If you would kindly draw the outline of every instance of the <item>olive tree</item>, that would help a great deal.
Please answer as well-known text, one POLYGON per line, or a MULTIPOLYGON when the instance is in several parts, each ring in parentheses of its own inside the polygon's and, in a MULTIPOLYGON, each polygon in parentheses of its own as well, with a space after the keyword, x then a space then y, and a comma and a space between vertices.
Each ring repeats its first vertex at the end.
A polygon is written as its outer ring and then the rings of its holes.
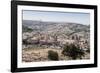
POLYGON ((78 45, 76 46, 75 44, 71 44, 67 45, 68 44, 64 45, 64 47, 62 53, 63 54, 66 56, 67 56, 73 59, 73 60, 78 59, 76 58, 82 59, 82 55, 83 57, 85 53, 84 52, 82 49, 80 49, 78 45))

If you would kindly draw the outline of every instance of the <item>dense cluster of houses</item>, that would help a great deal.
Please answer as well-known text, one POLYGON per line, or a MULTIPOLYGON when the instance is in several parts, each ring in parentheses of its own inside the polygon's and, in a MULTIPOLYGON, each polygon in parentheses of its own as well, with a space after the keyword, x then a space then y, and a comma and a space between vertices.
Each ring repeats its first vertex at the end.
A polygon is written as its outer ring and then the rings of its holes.
POLYGON ((89 45, 90 47, 89 43, 90 45, 89 40, 90 39, 86 39, 81 36, 76 35, 66 36, 60 36, 62 35, 59 36, 55 34, 49 35, 51 34, 47 34, 35 33, 23 33, 23 45, 38 45, 42 46, 43 45, 56 48, 62 48, 64 44, 68 43, 69 44, 73 43, 77 45, 79 45, 80 49, 86 50, 89 49, 89 45))

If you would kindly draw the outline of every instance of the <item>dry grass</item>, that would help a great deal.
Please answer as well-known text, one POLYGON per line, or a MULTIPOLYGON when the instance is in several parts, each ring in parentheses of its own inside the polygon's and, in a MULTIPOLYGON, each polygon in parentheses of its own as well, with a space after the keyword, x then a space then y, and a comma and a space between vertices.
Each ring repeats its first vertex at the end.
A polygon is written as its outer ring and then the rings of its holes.
POLYGON ((25 62, 32 62, 45 61, 50 61, 48 58, 48 51, 51 50, 57 52, 59 57, 59 60, 68 60, 68 58, 61 54, 62 50, 58 49, 47 48, 45 49, 34 49, 24 50, 23 48, 22 55, 22 61, 25 62))
MULTIPOLYGON (((42 49, 36 48, 30 48, 28 49, 23 49, 22 52, 22 62, 35 62, 46 61, 50 61, 48 58, 48 51, 51 50, 57 52, 59 57, 59 60, 71 60, 69 57, 65 56, 61 53, 62 51, 62 49, 58 49, 46 48, 44 49, 40 48, 42 49)), ((88 53, 86 53, 85 57, 82 58, 84 59, 90 59, 90 54, 88 53)))

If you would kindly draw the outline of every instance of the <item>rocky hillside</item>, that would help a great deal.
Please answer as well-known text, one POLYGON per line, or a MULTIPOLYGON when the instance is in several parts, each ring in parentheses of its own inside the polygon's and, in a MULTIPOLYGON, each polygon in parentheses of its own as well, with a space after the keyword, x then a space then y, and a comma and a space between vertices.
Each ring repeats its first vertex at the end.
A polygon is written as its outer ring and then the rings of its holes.
MULTIPOLYGON (((52 34, 63 35, 67 35, 68 36, 76 34, 79 35, 86 37, 84 38, 89 38, 90 28, 90 26, 88 25, 80 24, 76 23, 62 22, 51 22, 37 21, 27 20, 23 20, 23 27, 25 27, 29 28, 30 31, 32 29, 33 32, 38 32, 48 34, 52 34)), ((25 29, 26 28, 22 29, 25 30, 25 29)))

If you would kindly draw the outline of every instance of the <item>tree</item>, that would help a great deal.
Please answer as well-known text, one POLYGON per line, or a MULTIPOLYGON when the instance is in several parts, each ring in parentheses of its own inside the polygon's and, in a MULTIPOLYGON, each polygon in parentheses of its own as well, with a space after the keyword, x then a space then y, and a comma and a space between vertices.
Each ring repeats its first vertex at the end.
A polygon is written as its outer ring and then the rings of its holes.
POLYGON ((48 52, 48 58, 51 60, 55 60, 55 61, 59 60, 59 57, 57 52, 50 50, 48 52))
POLYGON ((85 53, 84 52, 82 49, 81 50, 77 44, 77 46, 74 44, 70 44, 68 45, 66 44, 63 49, 62 54, 65 54, 63 55, 68 56, 74 60, 78 58, 82 59, 82 55, 83 57, 85 53))

